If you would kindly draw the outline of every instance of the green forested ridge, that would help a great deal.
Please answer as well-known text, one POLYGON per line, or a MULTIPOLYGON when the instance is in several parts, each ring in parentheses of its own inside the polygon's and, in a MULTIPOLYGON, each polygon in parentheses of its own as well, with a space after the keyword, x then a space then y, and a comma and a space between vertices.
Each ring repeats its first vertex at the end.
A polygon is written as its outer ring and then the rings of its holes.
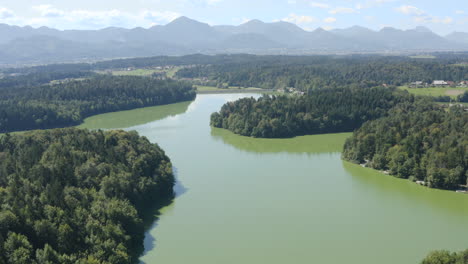
POLYGON ((313 56, 298 58, 282 57, 260 60, 252 60, 246 63, 238 63, 232 62, 219 65, 199 65, 195 67, 185 68, 178 71, 177 76, 187 78, 200 78, 205 77, 218 83, 230 86, 270 88, 279 88, 292 87, 304 91, 311 89, 327 88, 360 87, 370 87, 379 86, 384 84, 400 86, 415 81, 422 81, 430 83, 434 80, 442 80, 459 81, 468 80, 468 67, 454 66, 447 60, 418 60, 400 57, 362 56, 346 56, 342 57, 326 56, 313 56))
POLYGON ((183 56, 164 56, 141 58, 120 59, 93 63, 69 64, 57 64, 20 68, 4 69, 0 71, 7 74, 16 73, 24 74, 33 73, 63 71, 91 71, 112 69, 147 68, 162 66, 193 66, 198 65, 198 67, 186 67, 177 74, 181 77, 211 77, 222 82, 230 82, 229 86, 255 86, 265 88, 273 88, 275 83, 279 85, 297 83, 296 88, 301 88, 301 79, 308 83, 313 82, 330 82, 331 86, 334 79, 342 83, 348 79, 359 80, 365 84, 366 80, 382 85, 384 81, 389 84, 412 81, 424 81, 438 79, 442 79, 455 81, 466 75, 468 69, 461 63, 468 61, 468 53, 435 53, 435 59, 415 59, 405 56, 355 55, 331 56, 333 55, 291 56, 269 55, 265 56, 241 54, 211 56, 198 54, 183 56), (271 85, 267 87, 260 86, 260 84, 271 85))
POLYGON ((142 107, 159 105, 191 100, 195 99, 195 92, 192 86, 186 83, 169 80, 159 80, 148 77, 118 76, 99 75, 92 78, 79 81, 72 81, 50 85, 2 88, 0 95, 0 132, 5 132, 22 130, 52 128, 79 124, 85 117, 101 113, 132 109, 142 107))
POLYGON ((30 132, 20 135, 3 135, 0 139, 0 263, 16 264, 77 263, 131 263, 136 258, 143 243, 144 229, 141 218, 145 209, 149 205, 172 196, 174 181, 170 160, 160 148, 135 132, 113 131, 89 131, 70 128, 30 132))
POLYGON ((225 104, 219 113, 213 113, 211 117, 211 126, 228 129, 237 134, 247 136, 269 138, 278 138, 312 134, 342 132, 349 132, 361 126, 364 122, 384 116, 393 106, 403 101, 412 101, 413 97, 405 93, 399 92, 394 89, 376 87, 378 88, 348 89, 331 89, 317 90, 306 96, 265 96, 258 99, 246 98, 225 104))
POLYGON ((0 79, 0 91, 5 88, 36 86, 46 84, 52 81, 58 80, 78 78, 87 77, 93 75, 94 73, 87 71, 52 71, 48 72, 39 72, 29 73, 24 75, 14 76, 8 76, 0 79))
POLYGON ((344 159, 358 163, 368 162, 368 166, 381 170, 389 170, 389 173, 401 178, 411 178, 415 180, 425 181, 430 188, 455 189, 460 185, 467 183, 468 155, 468 114, 462 107, 452 107, 448 112, 438 106, 423 100, 419 100, 414 103, 403 103, 391 110, 388 116, 365 124, 346 142, 343 154, 344 159))
POLYGON ((207 65, 231 63, 246 63, 250 61, 276 61, 282 58, 287 58, 289 61, 292 58, 298 58, 302 60, 307 57, 266 56, 260 56, 243 54, 231 55, 217 55, 213 56, 198 54, 193 55, 179 56, 162 56, 138 58, 119 59, 104 61, 93 63, 79 63, 53 64, 19 68, 14 68, 0 69, 0 71, 7 74, 16 73, 24 74, 33 73, 53 72, 58 71, 90 71, 97 70, 120 69, 125 69, 133 67, 138 68, 165 66, 207 65))

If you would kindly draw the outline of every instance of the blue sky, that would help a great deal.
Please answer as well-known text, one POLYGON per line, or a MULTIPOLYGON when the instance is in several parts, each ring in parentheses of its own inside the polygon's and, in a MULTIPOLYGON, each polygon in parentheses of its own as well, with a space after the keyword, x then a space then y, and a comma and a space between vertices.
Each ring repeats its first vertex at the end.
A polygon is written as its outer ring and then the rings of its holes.
POLYGON ((446 0, 442 1, 426 0, 335 0, 329 1, 311 0, 129 0, 0 0, 0 23, 19 25, 30 25, 34 27, 46 26, 62 29, 95 29, 113 26, 131 28, 140 26, 145 28, 159 24, 165 24, 182 15, 213 25, 227 24, 232 25, 237 25, 252 19, 259 19, 266 22, 270 22, 282 20, 294 23, 307 30, 313 30, 318 27, 322 27, 326 29, 349 27, 355 25, 360 25, 376 30, 389 26, 405 29, 421 26, 425 26, 440 34, 447 34, 454 31, 468 31, 468 0, 446 0))

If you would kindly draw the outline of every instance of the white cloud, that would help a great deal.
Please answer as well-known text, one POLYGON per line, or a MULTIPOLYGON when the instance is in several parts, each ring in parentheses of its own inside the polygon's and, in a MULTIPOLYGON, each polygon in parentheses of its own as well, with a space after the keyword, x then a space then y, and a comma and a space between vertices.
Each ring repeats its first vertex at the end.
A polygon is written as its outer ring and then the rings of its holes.
POLYGON ((326 4, 327 3, 315 2, 311 2, 309 5, 312 7, 320 8, 324 9, 328 9, 331 8, 330 5, 326 4))
POLYGON ((396 7, 396 11, 397 11, 403 14, 407 15, 420 16, 425 14, 426 12, 414 6, 406 5, 404 5, 397 8, 396 7))
POLYGON ((14 17, 15 16, 14 12, 9 9, 1 7, 0 8, 0 20, 9 19, 14 17))
MULTIPOLYGON (((39 14, 31 18, 15 17, 14 24, 21 25, 30 25, 34 27, 45 26, 60 29, 97 29, 112 26, 128 28, 141 27, 148 27, 160 24, 165 24, 181 16, 178 12, 164 11, 143 10, 137 13, 131 13, 124 11, 113 9, 114 10, 94 11, 80 9, 78 10, 62 10, 50 5, 39 5, 32 8, 39 14)), ((5 16, 3 13, 11 14, 11 12, 7 12, 0 8, 0 19, 5 16)))
POLYGON ((465 14, 465 11, 463 10, 456 10, 455 13, 460 15, 465 14))
POLYGON ((334 23, 338 20, 336 18, 332 17, 327 17, 329 18, 325 18, 324 21, 326 23, 334 23))
POLYGON ((57 9, 50 5, 40 5, 38 6, 34 6, 33 9, 37 10, 40 14, 41 16, 46 17, 61 17, 65 15, 65 12, 61 10, 57 9))
POLYGON ((172 21, 181 16, 181 14, 175 12, 165 11, 161 12, 155 11, 151 11, 147 10, 149 11, 143 11, 142 13, 145 20, 151 21, 155 23, 162 22, 168 22, 172 21))
POLYGON ((414 17, 415 22, 421 23, 425 23, 444 24, 452 24, 454 21, 454 19, 450 17, 439 18, 439 17, 424 16, 414 17))
POLYGON ((293 13, 288 16, 288 17, 281 19, 283 21, 293 23, 299 25, 304 25, 314 23, 318 21, 318 19, 314 17, 310 16, 301 15, 297 15, 293 13))
POLYGON ((433 16, 425 11, 414 6, 411 6, 407 5, 405 6, 401 6, 398 8, 396 8, 396 11, 406 15, 412 16, 414 21, 418 23, 424 23, 429 24, 427 23, 438 24, 452 24, 455 20, 451 17, 441 17, 433 16))
POLYGON ((231 20, 236 24, 243 24, 248 22, 252 20, 252 19, 244 17, 240 17, 242 18, 235 18, 231 20))
POLYGON ((219 3, 223 1, 224 0, 205 0, 206 4, 209 5, 214 5, 219 3))
POLYGON ((347 14, 356 13, 357 11, 355 9, 347 7, 338 7, 336 8, 335 8, 329 11, 330 14, 347 14))
POLYGON ((383 5, 384 4, 395 2, 400 0, 368 0, 368 1, 361 3, 356 4, 356 9, 358 9, 358 10, 371 8, 383 5))

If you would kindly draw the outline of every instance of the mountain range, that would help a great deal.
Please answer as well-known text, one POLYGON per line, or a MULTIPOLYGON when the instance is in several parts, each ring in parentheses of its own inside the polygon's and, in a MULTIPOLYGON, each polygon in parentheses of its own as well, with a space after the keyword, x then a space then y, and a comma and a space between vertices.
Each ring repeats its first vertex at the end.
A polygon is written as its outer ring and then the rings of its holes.
POLYGON ((197 53, 211 54, 226 53, 279 54, 356 53, 459 51, 468 51, 468 33, 456 32, 446 36, 439 36, 424 26, 409 30, 401 30, 389 27, 376 31, 357 26, 344 29, 326 30, 319 28, 313 31, 306 31, 294 24, 286 22, 265 23, 258 20, 253 20, 238 26, 213 26, 184 17, 180 17, 168 24, 155 26, 147 29, 141 28, 128 29, 111 27, 99 30, 60 30, 43 27, 37 28, 12 26, 0 23, 0 65, 29 64, 39 64, 69 61, 89 61, 116 58, 168 55, 183 55, 197 53))

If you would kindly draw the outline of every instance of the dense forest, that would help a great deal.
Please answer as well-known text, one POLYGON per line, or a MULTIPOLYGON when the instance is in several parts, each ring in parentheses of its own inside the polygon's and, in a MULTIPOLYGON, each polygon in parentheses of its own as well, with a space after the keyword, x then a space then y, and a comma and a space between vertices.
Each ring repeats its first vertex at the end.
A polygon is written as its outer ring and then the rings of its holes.
MULTIPOLYGON (((113 69, 140 68, 148 68, 162 66, 176 66, 199 65, 217 65, 229 63, 247 63, 251 61, 270 61, 285 60, 284 58, 288 58, 287 60, 291 60, 297 57, 269 56, 260 56, 243 54, 233 55, 219 55, 213 56, 198 54, 193 55, 179 56, 164 56, 137 58, 119 59, 104 61, 93 63, 77 63, 55 64, 18 68, 9 68, 1 70, 4 74, 13 74, 11 73, 22 74, 58 72, 64 71, 69 72, 92 71, 113 69)), ((300 60, 303 60, 308 57, 304 57, 300 60)))
POLYGON ((256 87, 268 89, 275 89, 291 87, 304 91, 311 89, 352 87, 351 88, 391 85, 399 86, 416 81, 422 81, 430 83, 434 80, 444 80, 459 81, 468 80, 468 67, 452 65, 449 61, 429 60, 418 60, 401 57, 361 56, 345 56, 341 57, 325 56, 315 56, 299 59, 255 60, 243 64, 239 63, 227 63, 220 65, 199 65, 195 67, 185 68, 178 71, 177 76, 181 78, 207 78, 221 85, 247 87, 256 87))
POLYGON ((391 110, 388 116, 365 124, 346 142, 343 154, 344 159, 358 163, 366 163, 369 167, 381 170, 387 170, 396 177, 424 181, 430 188, 457 189, 461 185, 467 184, 468 154, 468 114, 462 107, 452 107, 448 112, 441 108, 424 100, 419 100, 414 103, 403 103, 391 110))
POLYGON ((257 100, 253 98, 246 98, 225 104, 219 113, 213 113, 211 117, 211 126, 228 129, 237 134, 247 136, 267 138, 276 138, 291 137, 301 135, 340 132, 348 132, 360 127, 363 123, 386 115, 387 111, 402 101, 412 101, 413 97, 404 92, 400 92, 393 89, 376 87, 378 88, 354 89, 333 89, 317 90, 306 96, 263 96, 257 100))
POLYGON ((179 77, 212 77, 220 81, 231 82, 233 86, 241 86, 236 82, 246 82, 250 79, 249 87, 263 83, 273 84, 282 79, 274 80, 278 78, 278 74, 288 75, 290 80, 300 80, 298 75, 306 75, 308 80, 312 80, 316 77, 325 77, 330 80, 337 76, 351 77, 360 80, 368 79, 373 82, 393 84, 395 82, 421 80, 448 79, 458 80, 457 76, 466 75, 468 69, 459 63, 468 62, 468 53, 434 53, 434 59, 417 59, 405 56, 357 55, 334 55, 292 56, 268 55, 264 56, 243 54, 223 55, 216 55, 212 56, 199 54, 183 56, 163 56, 139 58, 120 59, 90 63, 64 64, 54 64, 20 68, 0 69, 0 73, 11 74, 45 73, 58 71, 77 72, 116 69, 139 68, 149 68, 161 66, 199 66, 194 68, 189 67, 179 73, 179 77), (270 75, 270 82, 263 76, 270 75), (305 68, 311 71, 308 75, 305 68), (255 78, 258 73, 262 73, 259 77, 255 78), (360 72, 366 76, 359 76, 360 72))
POLYGON ((421 263, 422 264, 464 264, 468 263, 468 250, 465 250, 465 251, 457 253, 453 253, 446 251, 435 251, 429 254, 421 263))
POLYGON ((94 73, 87 71, 74 71, 70 72, 66 71, 52 71, 50 72, 37 72, 16 76, 8 76, 0 79, 0 90, 6 88, 21 87, 32 86, 36 86, 51 83, 49 82, 68 79, 74 79, 92 76, 94 73))
POLYGON ((195 99, 195 92, 191 84, 169 80, 159 80, 147 77, 119 76, 98 75, 84 80, 75 80, 46 85, 0 88, 0 132, 61 127, 79 124, 83 119, 92 115, 109 112, 132 109, 142 107, 159 105, 191 100, 195 99))
POLYGON ((113 131, 89 131, 70 128, 31 132, 21 135, 3 135, 0 139, 0 263, 10 264, 83 263, 119 264, 132 263, 137 258, 143 242, 144 230, 142 223, 142 216, 150 204, 172 197, 174 181, 170 160, 160 148, 135 132, 113 131))

